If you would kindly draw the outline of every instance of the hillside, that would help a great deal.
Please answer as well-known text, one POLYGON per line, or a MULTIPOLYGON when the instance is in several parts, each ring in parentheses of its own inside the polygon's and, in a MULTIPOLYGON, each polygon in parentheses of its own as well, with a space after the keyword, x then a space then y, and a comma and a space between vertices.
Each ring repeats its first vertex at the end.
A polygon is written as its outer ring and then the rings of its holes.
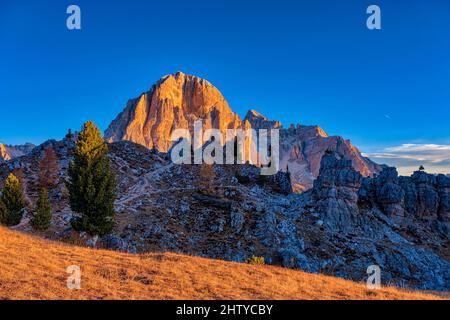
MULTIPOLYGON (((243 262, 253 255, 264 257, 267 264, 275 265, 359 281, 365 278, 367 267, 374 264, 379 265, 383 271, 382 284, 424 290, 449 291, 450 279, 448 211, 449 180, 420 172, 409 178, 399 178, 394 168, 386 168, 376 179, 363 178, 352 166, 350 161, 340 160, 331 154, 323 158, 319 178, 312 190, 301 195, 283 192, 287 174, 283 173, 261 180, 258 168, 248 165, 214 165, 215 179, 210 183, 215 193, 206 197, 197 191, 204 181, 197 165, 176 166, 172 164, 166 155, 131 142, 120 142, 109 144, 111 164, 117 176, 118 190, 116 224, 112 234, 96 239, 76 232, 69 227, 73 214, 69 207, 64 181, 67 177, 67 166, 73 154, 74 142, 66 139, 62 141, 49 141, 37 147, 29 154, 0 165, 0 186, 13 167, 22 180, 30 205, 36 201, 39 184, 39 164, 45 148, 52 147, 58 157, 59 183, 49 192, 53 210, 52 227, 42 236, 50 239, 133 253, 162 252, 174 252, 207 258, 243 262)), ((32 211, 28 208, 19 226, 14 229, 31 232, 29 221, 32 211)))
POLYGON ((49 241, 0 227, 0 299, 439 299, 435 296, 389 288, 373 291, 366 289, 365 285, 327 276, 311 274, 277 267, 263 266, 254 266, 217 260, 213 260, 171 253, 134 255, 109 251, 84 248, 49 241), (66 288, 66 268, 70 265, 80 265, 82 272, 81 290, 70 290, 66 288))

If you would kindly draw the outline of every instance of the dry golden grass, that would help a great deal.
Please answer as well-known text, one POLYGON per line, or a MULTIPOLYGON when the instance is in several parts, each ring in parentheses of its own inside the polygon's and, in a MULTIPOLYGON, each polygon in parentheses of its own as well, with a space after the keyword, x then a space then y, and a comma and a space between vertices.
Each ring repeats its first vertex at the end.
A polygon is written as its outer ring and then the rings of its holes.
POLYGON ((0 299, 438 299, 439 297, 417 292, 409 292, 391 288, 385 288, 374 291, 367 290, 365 285, 327 276, 317 275, 271 266, 255 266, 168 253, 163 254, 134 255, 102 250, 96 250, 47 241, 4 228, 0 228, 0 299), (67 277, 66 268, 71 265, 80 265, 82 273, 81 290, 69 290, 66 285, 67 277))

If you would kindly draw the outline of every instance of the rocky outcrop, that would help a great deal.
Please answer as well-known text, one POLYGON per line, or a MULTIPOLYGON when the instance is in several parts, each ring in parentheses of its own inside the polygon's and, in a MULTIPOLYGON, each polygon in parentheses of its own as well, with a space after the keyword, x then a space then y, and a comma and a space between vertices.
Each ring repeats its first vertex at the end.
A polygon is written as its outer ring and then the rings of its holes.
POLYGON ((340 158, 350 161, 352 167, 364 176, 371 176, 377 172, 381 171, 381 167, 367 158, 363 157, 359 151, 349 141, 337 136, 329 137, 319 126, 300 126, 300 127, 283 130, 280 140, 282 141, 280 167, 283 169, 288 167, 294 178, 295 188, 302 191, 307 190, 312 186, 314 180, 318 177, 320 168, 320 163, 323 156, 328 151, 338 154, 340 158))
MULTIPOLYGON (((380 266, 385 281, 410 285, 420 281, 422 288, 443 288, 450 279, 448 245, 450 244, 448 219, 444 218, 448 213, 448 178, 442 175, 436 177, 422 172, 415 172, 412 177, 399 177, 395 168, 386 168, 374 178, 363 178, 359 172, 355 171, 350 162, 340 159, 338 155, 330 153, 323 156, 319 177, 314 183, 314 188, 303 195, 305 211, 317 219, 316 224, 323 226, 326 239, 335 238, 345 246, 342 257, 342 266, 337 274, 345 275, 346 265, 357 270, 372 264, 380 266), (396 280, 398 274, 402 274, 400 283, 396 280)), ((340 251, 335 248, 335 253, 340 251)))
POLYGON ((352 222, 358 214, 357 200, 358 201, 357 193, 361 185, 363 178, 361 174, 353 169, 351 160, 340 159, 338 154, 334 153, 326 153, 322 159, 320 173, 318 177, 314 182, 313 195, 318 211, 321 213, 326 224, 331 228, 337 230, 352 228, 353 224, 352 222))
POLYGON ((449 201, 450 197, 450 179, 444 175, 434 175, 421 171, 415 171, 411 177, 399 177, 396 168, 385 168, 379 175, 372 179, 365 179, 362 187, 359 191, 359 199, 360 203, 379 207, 388 217, 407 218, 436 219, 443 221, 449 221, 450 213, 449 201))
POLYGON ((0 162, 4 161, 8 161, 14 158, 15 158, 28 154, 35 146, 32 144, 28 143, 24 145, 11 146, 9 145, 0 144, 0 162))

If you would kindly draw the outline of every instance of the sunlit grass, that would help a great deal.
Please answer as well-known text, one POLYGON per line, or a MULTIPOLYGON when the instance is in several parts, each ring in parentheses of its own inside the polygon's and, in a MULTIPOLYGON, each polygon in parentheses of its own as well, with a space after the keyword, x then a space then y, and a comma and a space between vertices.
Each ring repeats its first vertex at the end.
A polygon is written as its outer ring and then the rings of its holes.
POLYGON ((384 288, 376 291, 368 290, 365 285, 327 276, 317 275, 271 266, 242 264, 169 253, 136 255, 103 250, 96 250, 47 241, 4 228, 0 228, 0 299, 437 299, 437 296, 391 288, 384 288), (66 285, 67 277, 66 268, 71 265, 79 265, 82 271, 81 290, 69 290, 66 285))

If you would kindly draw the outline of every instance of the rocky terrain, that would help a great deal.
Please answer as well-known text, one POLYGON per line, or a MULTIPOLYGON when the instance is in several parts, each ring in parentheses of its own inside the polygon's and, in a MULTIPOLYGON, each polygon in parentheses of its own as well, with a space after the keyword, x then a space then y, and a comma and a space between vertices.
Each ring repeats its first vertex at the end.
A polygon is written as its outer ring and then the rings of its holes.
POLYGON ((30 152, 35 146, 35 145, 28 143, 24 145, 20 145, 16 146, 5 145, 0 143, 0 163, 3 162, 10 160, 14 158, 22 156, 30 152))
POLYGON ((218 128, 224 134, 227 129, 280 129, 280 169, 285 171, 288 166, 291 173, 294 190, 300 192, 310 189, 319 173, 320 161, 326 150, 336 151, 346 159, 352 160, 352 165, 365 176, 370 176, 381 171, 381 167, 362 155, 350 142, 339 136, 329 137, 324 130, 317 126, 293 126, 285 130, 279 121, 269 119, 254 110, 250 110, 243 121, 235 112, 234 114, 220 91, 207 81, 203 79, 178 72, 178 73, 161 78, 150 90, 139 97, 128 102, 126 107, 111 124, 104 134, 108 142, 131 141, 150 148, 154 148, 161 152, 167 152, 172 145, 171 134, 174 130, 182 128, 192 130, 195 120, 203 120, 203 129, 218 128))
MULTIPOLYGON (((0 182, 11 171, 20 172, 30 203, 34 202, 37 196, 39 168, 38 164, 46 148, 53 147, 58 157, 59 182, 50 192, 54 210, 52 228, 41 236, 67 242, 134 253, 167 251, 242 262, 254 255, 264 257, 267 263, 360 281, 367 278, 367 267, 374 264, 381 266, 383 283, 432 290, 449 290, 450 277, 449 246, 449 178, 417 172, 411 177, 398 177, 394 168, 386 168, 374 178, 364 178, 353 166, 351 160, 344 159, 338 152, 328 151, 322 159, 319 175, 312 189, 302 194, 290 193, 289 175, 281 172, 275 176, 259 176, 259 168, 249 165, 214 165, 212 176, 204 177, 201 165, 174 165, 166 154, 131 142, 118 142, 109 145, 109 154, 118 178, 117 223, 113 234, 100 238, 74 232, 69 226, 73 214, 69 209, 67 192, 64 185, 68 162, 72 156, 74 145, 72 139, 60 141, 48 141, 25 156, 0 164, 0 182), (205 180, 211 187, 209 193, 204 193, 205 180)), ((31 232, 28 221, 31 214, 27 212, 21 224, 14 229, 31 232)))

